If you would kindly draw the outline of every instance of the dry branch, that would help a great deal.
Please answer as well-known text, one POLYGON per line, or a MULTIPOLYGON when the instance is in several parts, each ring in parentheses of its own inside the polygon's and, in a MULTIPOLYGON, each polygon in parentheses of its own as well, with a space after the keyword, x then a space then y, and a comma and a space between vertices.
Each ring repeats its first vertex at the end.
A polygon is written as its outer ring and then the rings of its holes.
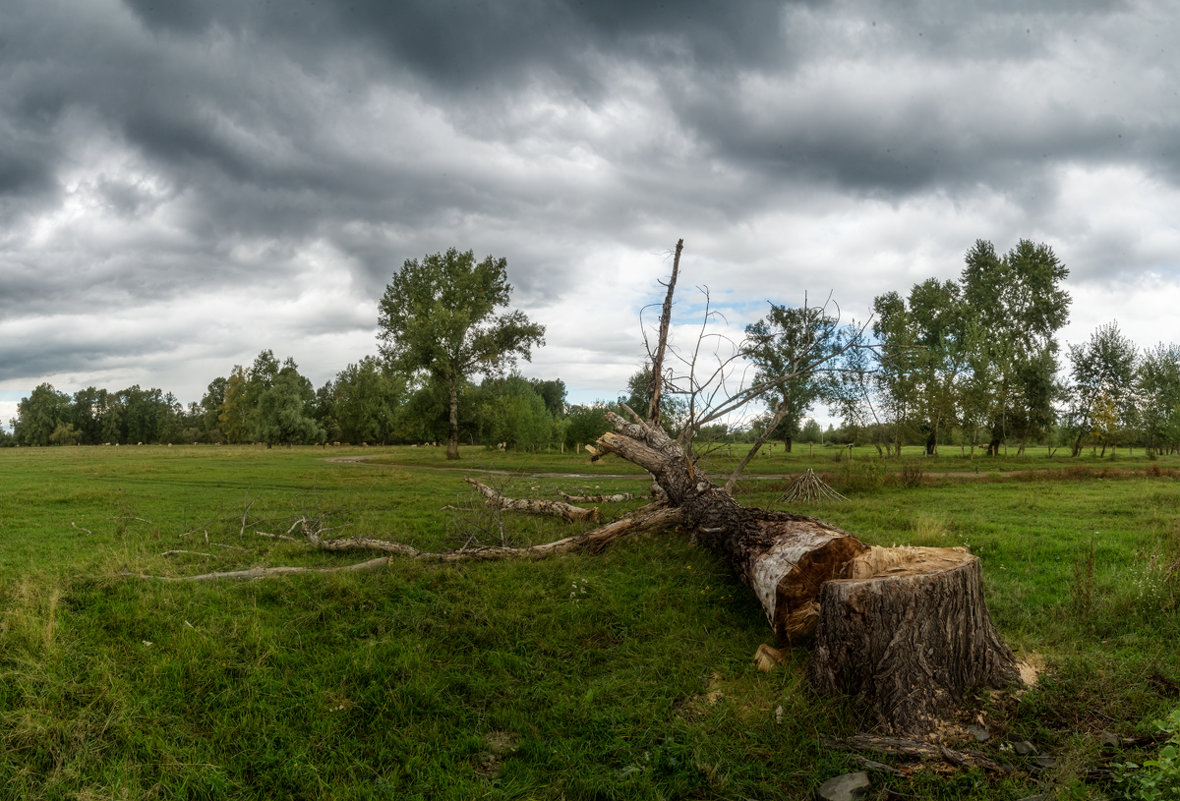
POLYGON ((573 503, 618 503, 634 499, 634 493, 621 493, 606 495, 602 494, 594 495, 570 495, 558 489, 557 494, 563 498, 566 502, 573 503))
POLYGON ((853 752, 866 751, 904 759, 917 759, 925 761, 938 760, 960 768, 978 767, 989 771, 1003 773, 1008 771, 978 750, 954 750, 945 746, 902 737, 888 737, 860 734, 841 740, 823 739, 824 745, 834 749, 853 752))
POLYGON ((653 426, 660 426, 660 407, 663 384, 663 368, 674 293, 678 276, 680 259, 683 248, 683 239, 679 239, 676 246, 672 274, 667 286, 667 290, 661 313, 657 351, 653 354, 649 353, 652 358, 650 395, 647 419, 653 426))
POLYGON ((578 551, 597 552, 621 537, 643 532, 676 527, 685 521, 679 510, 653 504, 639 509, 620 519, 588 531, 543 544, 522 547, 486 546, 454 551, 438 552, 422 551, 407 544, 371 538, 348 538, 322 539, 318 522, 307 518, 300 519, 307 542, 317 549, 334 552, 363 550, 378 551, 388 555, 345 566, 303 567, 285 566, 267 567, 175 577, 126 573, 122 576, 151 580, 172 581, 248 580, 307 573, 349 572, 375 570, 389 564, 393 555, 434 563, 451 563, 513 559, 536 559, 578 551))
POLYGON ((403 543, 370 538, 346 538, 322 539, 312 521, 305 521, 304 532, 309 543, 321 550, 334 551, 373 550, 407 557, 422 561, 449 563, 471 561, 489 561, 503 559, 533 559, 584 550, 596 552, 620 537, 635 533, 680 525, 684 519, 679 510, 652 505, 635 511, 624 517, 593 529, 543 544, 517 547, 507 546, 481 546, 445 552, 425 552, 403 543))
POLYGON ((597 508, 590 509, 580 508, 564 502, 535 499, 522 499, 508 498, 493 488, 471 478, 466 478, 465 481, 470 484, 486 498, 488 506, 528 514, 559 517, 567 521, 588 520, 595 521, 599 519, 599 513, 597 508))
POLYGON ((387 565, 390 560, 387 556, 360 563, 342 566, 310 567, 259 567, 236 571, 217 572, 186 576, 159 576, 124 572, 120 575, 126 577, 173 582, 192 582, 222 580, 248 580, 307 573, 355 572, 360 571, 375 570, 387 565))

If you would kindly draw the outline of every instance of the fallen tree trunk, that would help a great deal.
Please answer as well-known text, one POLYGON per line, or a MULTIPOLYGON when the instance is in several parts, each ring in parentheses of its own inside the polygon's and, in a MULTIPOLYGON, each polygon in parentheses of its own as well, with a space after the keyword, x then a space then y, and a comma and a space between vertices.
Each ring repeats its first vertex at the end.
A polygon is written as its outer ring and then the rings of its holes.
POLYGON ((740 579, 755 593, 778 636, 789 643, 815 633, 816 645, 808 673, 817 690, 849 693, 862 696, 885 730, 925 734, 957 709, 969 689, 1021 683, 1016 660, 997 635, 984 603, 979 560, 962 549, 871 548, 849 534, 814 518, 741 506, 732 496, 712 484, 675 441, 659 428, 607 413, 614 430, 603 435, 596 444, 597 455, 613 453, 648 470, 699 542, 729 559, 740 579))

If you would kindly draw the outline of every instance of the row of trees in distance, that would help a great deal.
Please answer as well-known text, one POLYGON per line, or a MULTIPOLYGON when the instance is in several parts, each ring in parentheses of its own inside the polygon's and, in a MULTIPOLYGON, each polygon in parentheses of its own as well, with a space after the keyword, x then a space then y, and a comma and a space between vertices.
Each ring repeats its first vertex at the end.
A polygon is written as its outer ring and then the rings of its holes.
MULTIPOLYGON (((959 280, 926 279, 904 295, 892 291, 874 299, 872 326, 843 325, 823 308, 771 305, 768 314, 747 328, 740 355, 755 368, 755 380, 781 375, 766 414, 745 431, 728 431, 723 423, 696 434, 704 438, 769 435, 784 442, 825 440, 871 443, 883 453, 899 454, 903 445, 922 443, 931 455, 949 441, 994 455, 1003 447, 1043 443, 1067 444, 1075 456, 1088 443, 1105 448, 1123 443, 1173 451, 1180 442, 1180 348, 1171 343, 1140 350, 1113 323, 1098 328, 1087 342, 1069 347, 1063 361, 1057 334, 1067 321, 1071 299, 1062 284, 1069 272, 1048 246, 1025 240, 1003 255, 981 239, 968 251, 959 280), (842 430, 822 432, 807 413, 824 405, 842 421, 842 430)), ((21 402, 6 444, 26 445, 173 442, 303 444, 340 441, 377 444, 446 442, 449 457, 457 457, 459 442, 526 450, 587 444, 607 429, 601 404, 568 406, 562 380, 526 379, 510 370, 544 342, 544 328, 508 306, 511 292, 504 260, 453 250, 404 263, 379 301, 379 354, 349 365, 317 390, 289 357, 281 363, 270 349, 210 382, 202 399, 184 407, 168 392, 136 386, 115 392, 90 387, 69 395, 43 383, 21 402)), ((662 398, 664 424, 673 430, 686 422, 689 407, 670 376, 662 398)), ((641 369, 620 397, 637 410, 646 410, 652 378, 641 369)))
POLYGON ((785 364, 822 363, 817 370, 805 370, 782 387, 772 406, 775 434, 789 444, 809 407, 825 403, 843 422, 843 436, 870 442, 884 453, 900 453, 901 445, 922 443, 929 454, 953 439, 963 446, 993 454, 1011 444, 1019 451, 1034 443, 1067 445, 1075 456, 1086 446, 1139 445, 1153 451, 1175 451, 1180 443, 1180 346, 1162 343, 1142 350, 1120 333, 1116 322, 1099 327, 1087 342, 1069 346, 1063 361, 1057 335, 1067 321, 1071 299, 1062 284, 1069 272, 1049 246, 1025 240, 1001 256, 990 242, 980 240, 967 253, 959 280, 928 279, 913 286, 906 296, 892 291, 874 299, 871 331, 841 325, 823 309, 772 307, 768 316, 747 328, 747 355, 763 374, 781 373, 785 364))

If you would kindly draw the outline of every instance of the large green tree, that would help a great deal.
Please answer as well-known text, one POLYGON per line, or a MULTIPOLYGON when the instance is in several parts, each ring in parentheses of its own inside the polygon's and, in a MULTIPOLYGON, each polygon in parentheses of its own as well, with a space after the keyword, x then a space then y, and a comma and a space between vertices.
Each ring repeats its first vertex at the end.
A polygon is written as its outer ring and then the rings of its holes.
POLYGON ((14 437, 19 445, 49 445, 51 437, 60 425, 69 423, 70 413, 70 397, 66 393, 57 391, 49 383, 43 383, 35 388, 29 396, 21 400, 18 405, 18 414, 14 428, 14 437))
POLYGON ((256 416, 258 438, 269 446, 277 445, 316 444, 324 441, 325 431, 314 418, 313 409, 315 394, 311 382, 300 374, 293 359, 288 358, 259 395, 256 416))
POLYGON ((459 459, 459 395, 469 376, 475 373, 494 374, 515 363, 519 356, 529 360, 532 348, 543 344, 544 327, 530 321, 522 311, 506 311, 512 289, 507 280, 507 260, 489 257, 477 262, 472 251, 461 252, 453 247, 446 252, 406 261, 389 283, 379 304, 380 352, 392 368, 408 377, 425 374, 446 390, 448 405, 447 459, 459 459))
POLYGON ((1138 348, 1122 334, 1116 321, 1097 327, 1086 344, 1069 346, 1069 358, 1072 364, 1072 376, 1070 425, 1075 434, 1072 455, 1079 455, 1086 436, 1091 433, 1099 433, 1104 452, 1116 430, 1125 428, 1134 421, 1136 409, 1136 380, 1138 348))
POLYGON ((1146 439, 1147 447, 1153 452, 1157 449, 1173 449, 1180 441, 1180 347, 1175 344, 1161 344, 1143 353, 1136 376, 1136 387, 1139 400, 1140 420, 1146 439))
POLYGON ((366 356, 359 363, 349 364, 327 388, 327 411, 340 439, 352 443, 387 443, 393 440, 398 407, 406 393, 405 382, 389 373, 379 359, 373 356, 366 356))
POLYGON ((831 359, 839 347, 838 322, 819 308, 785 306, 771 303, 768 315, 745 328, 746 341, 743 354, 758 368, 754 383, 773 383, 774 387, 765 395, 770 415, 771 435, 782 440, 787 451, 791 451, 792 441, 798 436, 802 419, 814 403, 827 396, 826 389, 830 383, 826 372, 815 369, 831 359), (780 381, 781 376, 789 377, 780 381))
POLYGON ((966 341, 970 347, 971 389, 965 406, 974 410, 981 426, 989 431, 988 452, 993 455, 1009 436, 1016 435, 1024 439, 1042 433, 1053 418, 1052 402, 1055 395, 1051 378, 1056 372, 1058 345, 1056 334, 1068 320, 1070 297, 1061 285, 1069 272, 1049 246, 1022 239, 1011 251, 1000 257, 991 243, 979 239, 967 253, 961 278, 962 296, 967 310, 966 341))

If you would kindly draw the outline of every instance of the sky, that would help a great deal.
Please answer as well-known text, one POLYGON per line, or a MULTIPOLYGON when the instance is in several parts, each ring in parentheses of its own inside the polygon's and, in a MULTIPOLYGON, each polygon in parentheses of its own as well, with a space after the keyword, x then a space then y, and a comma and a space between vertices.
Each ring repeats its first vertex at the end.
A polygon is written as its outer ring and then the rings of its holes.
POLYGON ((159 387, 186 403, 199 400, 209 382, 268 349, 294 360, 317 387, 377 348, 377 304, 393 273, 407 260, 455 248, 507 259, 513 306, 547 327, 546 342, 520 372, 566 382, 571 403, 615 398, 645 359, 640 319, 652 320, 677 239, 685 240, 675 331, 688 344, 700 327, 706 289, 720 329, 736 335, 774 302, 793 305, 833 298, 844 321, 866 320, 874 297, 931 278, 954 279, 977 238, 1006 253, 1022 238, 1049 244, 1068 269, 1073 306, 1062 344, 1084 342, 1098 325, 1114 320, 1141 347, 1180 340, 1180 54, 1180 17, 1172 3, 1047 0, 871 2, 463 0, 5 0, 0 36, 0 421, 15 415, 16 402, 43 381, 70 393, 86 387, 159 387))

